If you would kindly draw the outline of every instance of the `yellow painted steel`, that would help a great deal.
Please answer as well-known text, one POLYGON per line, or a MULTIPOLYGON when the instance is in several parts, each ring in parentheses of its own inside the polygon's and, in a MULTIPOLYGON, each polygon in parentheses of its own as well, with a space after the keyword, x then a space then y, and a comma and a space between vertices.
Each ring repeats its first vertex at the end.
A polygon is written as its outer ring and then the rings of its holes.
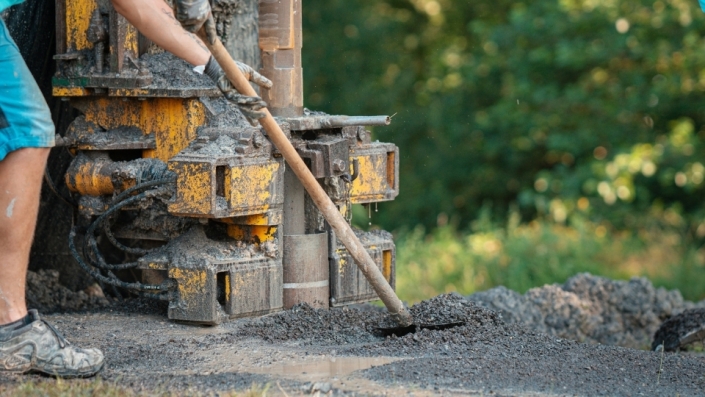
POLYGON ((149 90, 140 88, 112 88, 108 90, 109 96, 124 97, 135 97, 146 96, 151 92, 149 90))
POLYGON ((117 98, 93 98, 82 101, 79 107, 85 114, 87 120, 95 123, 108 130, 123 126, 134 126, 139 128, 146 134, 155 133, 156 149, 152 152, 147 152, 148 156, 167 161, 187 146, 196 136, 196 129, 205 123, 206 119, 205 106, 196 98, 149 98, 144 100, 117 98))
POLYGON ((235 218, 229 220, 226 223, 242 225, 252 225, 263 226, 280 225, 283 221, 283 211, 270 211, 265 213, 235 218))
POLYGON ((66 174, 66 183, 68 188, 72 191, 77 192, 83 195, 89 195, 96 196, 112 194, 114 190, 111 178, 100 174, 100 166, 98 166, 94 163, 86 163, 79 166, 78 172, 74 175, 66 174))
POLYGON ((204 156, 196 158, 187 156, 177 156, 168 162, 169 169, 177 175, 177 183, 176 196, 167 208, 173 215, 217 218, 228 224, 266 226, 281 223, 281 202, 280 183, 283 176, 281 162, 268 159, 250 160, 242 164, 217 165, 218 161, 204 156))
POLYGON ((382 269, 383 275, 387 282, 391 282, 392 270, 392 250, 382 250, 382 269))
POLYGON ((168 277, 177 281, 178 289, 180 296, 180 300, 183 302, 187 302, 195 300, 210 292, 208 289, 208 272, 204 270, 185 269, 181 268, 170 267, 168 271, 168 277))
POLYGON ((139 33, 137 29, 131 24, 127 24, 126 27, 124 47, 126 52, 130 52, 136 56, 139 54, 139 33))
POLYGON ((97 7, 96 0, 65 0, 66 31, 67 49, 68 52, 84 50, 93 48, 93 44, 88 39, 86 33, 90 24, 91 15, 97 7))
POLYGON ((169 213, 182 214, 199 215, 206 216, 214 212, 214 173, 212 164, 208 163, 194 163, 168 162, 169 169, 178 175, 177 182, 177 195, 176 200, 168 205, 169 213))
POLYGON ((352 182, 350 192, 351 202, 355 204, 358 203, 366 203, 372 201, 379 201, 384 199, 384 192, 391 188, 387 174, 388 165, 386 156, 371 155, 373 156, 356 156, 352 158, 357 160, 359 165, 358 168, 359 176, 352 182))
POLYGON ((85 88, 79 87, 52 87, 52 95, 59 97, 68 97, 87 96, 91 94, 89 90, 85 88))
POLYGON ((229 236, 236 240, 248 242, 261 243, 274 240, 276 236, 277 226, 266 226, 244 225, 228 225, 227 230, 229 236))
POLYGON ((228 305, 231 299, 231 294, 232 296, 231 289, 231 278, 229 273, 225 273, 224 280, 224 286, 225 304, 228 305))
POLYGON ((266 212, 268 209, 268 203, 271 196, 271 184, 279 170, 280 166, 280 162, 265 162, 267 163, 254 164, 239 166, 231 168, 230 173, 230 184, 229 195, 225 195, 231 209, 238 209, 259 208, 258 212, 266 212))

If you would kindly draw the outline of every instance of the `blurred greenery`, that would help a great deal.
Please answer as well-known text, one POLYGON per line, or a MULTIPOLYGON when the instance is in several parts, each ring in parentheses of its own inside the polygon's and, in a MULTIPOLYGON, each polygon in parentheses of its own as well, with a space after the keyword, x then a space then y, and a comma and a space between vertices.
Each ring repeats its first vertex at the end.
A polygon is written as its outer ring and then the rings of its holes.
MULTIPOLYGON (((400 195, 394 202, 381 204, 372 221, 383 228, 400 231, 399 254, 404 265, 426 254, 450 279, 434 281, 437 291, 453 287, 467 292, 500 283, 520 290, 586 270, 618 277, 650 271, 625 270, 625 261, 659 247, 669 252, 658 257, 688 267, 680 277, 705 272, 697 254, 705 241, 705 196, 705 17, 695 0, 555 0, 534 2, 499 0, 452 1, 448 0, 307 0, 304 9, 304 53, 306 106, 331 113, 355 115, 394 114, 392 126, 374 129, 375 139, 396 143, 401 148, 400 195), (501 254, 488 257, 471 242, 489 234, 502 247, 501 254), (677 245, 664 245, 659 236, 679 236, 677 245), (496 226, 487 230, 472 227, 481 218, 496 226), (486 263, 478 268, 450 265, 459 262, 486 263), (596 238, 596 228, 604 228, 606 237, 596 238)), ((398 271, 434 279, 425 269, 401 266, 398 271)), ((661 277, 662 285, 675 285, 676 269, 671 278, 661 277)), ((702 282, 689 296, 703 296, 702 282)))
POLYGON ((504 0, 463 2, 427 0, 308 0, 305 9, 305 89, 307 106, 336 114, 396 114, 392 126, 375 130, 376 138, 396 143, 401 149, 401 195, 375 218, 385 228, 415 225, 435 226, 438 214, 444 213, 464 227, 477 216, 478 210, 489 202, 500 220, 516 202, 524 221, 546 213, 562 222, 578 205, 589 206, 594 217, 629 227, 629 213, 648 210, 653 205, 679 208, 697 230, 703 219, 703 185, 705 154, 705 115, 702 108, 705 98, 705 18, 695 1, 606 0, 521 2, 504 0))
POLYGON ((613 230, 608 224, 595 224, 576 214, 572 218, 571 226, 545 220, 535 220, 529 223, 520 224, 518 214, 512 214, 506 225, 493 225, 485 215, 481 216, 470 232, 461 233, 451 226, 438 227, 429 234, 421 227, 401 232, 397 239, 397 291, 403 300, 415 302, 446 292, 456 291, 462 294, 469 294, 500 285, 522 293, 533 287, 553 283, 561 283, 577 273, 586 272, 616 279, 626 279, 633 276, 646 276, 657 286, 680 290, 685 298, 691 300, 705 299, 705 251, 683 243, 681 234, 676 230, 655 225, 635 232, 613 230))

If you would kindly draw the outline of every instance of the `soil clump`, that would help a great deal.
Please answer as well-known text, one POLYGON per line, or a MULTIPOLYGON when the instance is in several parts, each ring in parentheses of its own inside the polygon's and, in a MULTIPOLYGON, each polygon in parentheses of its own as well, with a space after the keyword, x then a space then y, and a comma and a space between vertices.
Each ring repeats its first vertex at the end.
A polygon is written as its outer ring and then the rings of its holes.
POLYGON ((654 339, 651 346, 652 350, 656 350, 661 344, 666 351, 674 351, 680 348, 685 348, 681 345, 705 340, 705 308, 696 308, 687 310, 665 321, 655 334, 654 339))
POLYGON ((633 278, 627 281, 617 281, 584 273, 572 277, 562 285, 554 284, 532 289, 523 295, 502 286, 471 295, 467 299, 481 306, 499 312, 506 323, 522 325, 529 329, 542 332, 549 335, 577 341, 642 349, 650 346, 652 337, 663 321, 687 309, 698 307, 705 307, 705 301, 696 304, 684 300, 679 291, 669 291, 662 288, 656 288, 645 278, 633 278))
POLYGON ((27 303, 30 308, 38 309, 41 313, 46 314, 57 312, 69 312, 93 310, 107 307, 111 304, 105 297, 99 286, 95 284, 89 286, 86 290, 74 292, 63 285, 59 282, 60 273, 56 270, 50 270, 42 269, 37 272, 28 271, 27 277, 26 294, 27 303))
POLYGON ((152 73, 153 79, 151 86, 148 88, 214 88, 215 84, 208 76, 194 72, 192 67, 186 62, 167 52, 143 55, 140 60, 147 69, 152 73))

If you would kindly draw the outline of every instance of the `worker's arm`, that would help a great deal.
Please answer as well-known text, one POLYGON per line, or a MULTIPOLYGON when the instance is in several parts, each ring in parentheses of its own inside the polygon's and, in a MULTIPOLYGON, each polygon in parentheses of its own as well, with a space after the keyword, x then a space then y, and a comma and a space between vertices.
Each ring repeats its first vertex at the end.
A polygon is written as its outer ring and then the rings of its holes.
MULTIPOLYGON (((164 0, 111 0, 116 11, 123 16, 146 37, 159 46, 195 66, 203 66, 199 73, 205 73, 214 81, 226 97, 240 108, 246 116, 256 119, 265 115, 259 110, 267 105, 258 97, 248 97, 241 95, 234 89, 217 62, 213 58, 202 41, 195 34, 183 29, 185 28, 195 33, 205 24, 209 40, 216 37, 215 28, 208 0, 176 0, 179 11, 179 21, 175 16, 173 11, 164 0)), ((272 83, 249 66, 238 62, 238 66, 247 79, 264 88, 271 88, 272 83)))
POLYGON ((113 5, 117 12, 123 16, 146 37, 159 46, 195 66, 206 65, 210 57, 210 53, 200 39, 193 34, 184 30, 176 19, 172 9, 164 0, 112 0, 113 5))

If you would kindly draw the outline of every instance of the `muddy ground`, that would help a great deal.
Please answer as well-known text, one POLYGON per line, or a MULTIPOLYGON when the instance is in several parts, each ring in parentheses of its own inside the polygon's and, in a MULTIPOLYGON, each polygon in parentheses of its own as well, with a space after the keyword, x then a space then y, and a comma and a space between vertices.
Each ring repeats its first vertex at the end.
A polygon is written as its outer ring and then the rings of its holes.
MULTIPOLYGON (((216 327, 193 326, 170 322, 165 316, 165 305, 156 302, 133 300, 81 313, 46 315, 47 319, 77 345, 96 346, 104 350, 108 361, 101 377, 149 394, 155 390, 196 391, 215 394, 221 391, 249 389, 252 385, 269 385, 269 394, 307 395, 316 390, 337 395, 598 395, 670 395, 691 396, 702 395, 705 388, 705 356, 701 353, 662 353, 612 346, 581 343, 536 330, 521 324, 507 322, 499 311, 488 310, 458 295, 438 296, 412 308, 414 315, 425 322, 466 320, 466 325, 444 330, 424 330, 401 337, 382 337, 375 327, 385 321, 385 314, 378 307, 367 305, 331 310, 317 310, 303 306, 261 318, 236 320, 216 327)), ((0 382, 22 382, 23 377, 3 376, 0 382)))

